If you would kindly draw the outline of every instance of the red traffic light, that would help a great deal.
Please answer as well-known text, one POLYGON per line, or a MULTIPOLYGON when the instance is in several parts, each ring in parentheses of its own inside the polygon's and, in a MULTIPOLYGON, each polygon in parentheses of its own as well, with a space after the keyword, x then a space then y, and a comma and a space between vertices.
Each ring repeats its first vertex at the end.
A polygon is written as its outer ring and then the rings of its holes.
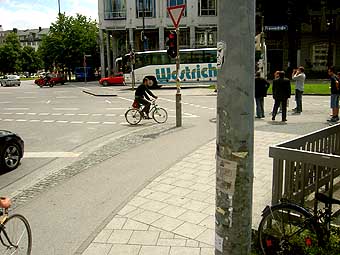
POLYGON ((175 31, 171 31, 168 36, 167 44, 168 48, 167 52, 170 57, 175 58, 177 55, 177 33, 175 31))

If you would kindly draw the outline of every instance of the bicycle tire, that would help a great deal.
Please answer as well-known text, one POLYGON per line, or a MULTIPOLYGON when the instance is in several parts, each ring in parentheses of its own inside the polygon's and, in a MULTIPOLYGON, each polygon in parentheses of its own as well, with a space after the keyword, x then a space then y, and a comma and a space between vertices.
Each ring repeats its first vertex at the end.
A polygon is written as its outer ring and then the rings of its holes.
POLYGON ((168 114, 166 110, 165 109, 160 107, 156 107, 152 113, 152 118, 158 123, 164 123, 166 122, 168 118, 168 114))
POLYGON ((258 229, 258 236, 262 252, 266 255, 298 255, 309 254, 307 250, 318 245, 317 226, 312 214, 305 209, 295 204, 284 203, 268 207, 264 211, 263 216, 258 229))
POLYGON ((0 254, 5 255, 13 254, 24 255, 31 255, 32 247, 32 232, 28 220, 23 216, 19 214, 13 214, 7 218, 3 225, 4 225, 4 229, 0 233, 0 237, 5 243, 5 244, 9 245, 7 238, 5 237, 5 233, 6 233, 11 243, 17 246, 16 247, 12 246, 8 247, 3 246, 0 242, 0 254))
POLYGON ((142 119, 142 113, 137 109, 134 108, 127 110, 125 114, 125 118, 128 123, 132 125, 137 125, 142 119))

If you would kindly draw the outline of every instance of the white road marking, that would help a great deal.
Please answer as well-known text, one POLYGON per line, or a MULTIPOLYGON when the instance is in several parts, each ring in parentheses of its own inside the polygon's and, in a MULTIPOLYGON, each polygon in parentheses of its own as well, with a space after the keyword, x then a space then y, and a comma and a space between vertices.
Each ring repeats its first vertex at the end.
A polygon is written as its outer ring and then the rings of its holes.
POLYGON ((24 94, 37 94, 37 92, 24 92, 24 94))
POLYGON ((1 113, 4 115, 12 115, 14 113, 1 113))
POLYGON ((80 156, 81 155, 81 151, 80 153, 68 152, 25 152, 24 154, 24 158, 75 158, 80 156))
POLYGON ((98 113, 94 113, 96 114, 92 114, 92 116, 102 116, 104 114, 98 113))
POLYGON ((83 124, 85 122, 83 121, 72 121, 69 123, 74 124, 83 124))
POLYGON ((125 110, 128 108, 105 108, 105 110, 125 110))
POLYGON ((59 116, 63 114, 61 113, 53 113, 50 115, 57 116, 59 116))
POLYGON ((37 97, 15 97, 18 99, 35 99, 37 97))
POLYGON ((13 121, 15 119, 3 119, 3 121, 8 121, 6 122, 10 121, 13 121))
POLYGON ((112 104, 112 102, 108 100, 105 100, 105 102, 109 103, 107 104, 112 104))
POLYGON ((40 113, 37 115, 46 116, 50 114, 51 113, 40 113))
POLYGON ((76 115, 80 116, 88 116, 90 114, 86 113, 80 113, 76 115))
POLYGON ((26 122, 28 120, 22 119, 17 119, 14 121, 21 122, 26 122))
POLYGON ((36 119, 31 119, 33 120, 29 120, 29 122, 40 122, 40 120, 36 119))
POLYGON ((58 97, 55 98, 59 99, 70 99, 79 98, 76 96, 62 96, 58 97))
POLYGON ((63 110, 67 111, 72 110, 79 110, 79 108, 53 108, 53 110, 63 110))
POLYGON ((68 123, 68 121, 62 120, 59 120, 55 122, 59 123, 68 123))
POLYGON ((5 102, 0 102, 0 104, 8 104, 13 102, 7 101, 3 101, 5 102))
POLYGON ((99 124, 101 122, 88 121, 90 122, 85 122, 88 124, 99 124))
POLYGON ((52 101, 50 100, 49 100, 45 103, 48 104, 52 101))
POLYGON ((74 116, 76 114, 72 113, 66 113, 62 115, 66 116, 74 116))
POLYGON ((116 124, 116 122, 103 122, 103 124, 116 124))
POLYGON ((105 116, 110 117, 116 116, 116 114, 105 114, 105 116))
POLYGON ((130 99, 122 97, 117 97, 123 100, 133 102, 135 100, 131 99, 130 99))
POLYGON ((29 110, 29 108, 4 108, 4 110, 29 110))
POLYGON ((41 122, 46 123, 52 123, 56 121, 54 120, 44 120, 41 122))
POLYGON ((19 113, 14 113, 17 115, 24 115, 26 113, 17 112, 19 113))

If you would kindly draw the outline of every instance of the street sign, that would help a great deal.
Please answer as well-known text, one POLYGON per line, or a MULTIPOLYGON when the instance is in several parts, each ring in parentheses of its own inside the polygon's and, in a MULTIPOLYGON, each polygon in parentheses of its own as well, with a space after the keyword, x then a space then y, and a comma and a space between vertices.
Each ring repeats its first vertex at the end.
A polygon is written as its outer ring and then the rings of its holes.
POLYGON ((184 4, 180 5, 167 7, 168 12, 172 20, 175 27, 176 28, 178 28, 180 20, 183 15, 184 11, 186 7, 186 5, 184 4))

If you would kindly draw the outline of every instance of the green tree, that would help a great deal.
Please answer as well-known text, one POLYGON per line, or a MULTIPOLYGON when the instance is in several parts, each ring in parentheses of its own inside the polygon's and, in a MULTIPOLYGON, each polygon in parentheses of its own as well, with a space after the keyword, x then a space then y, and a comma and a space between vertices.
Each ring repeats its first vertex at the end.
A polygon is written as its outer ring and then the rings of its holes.
POLYGON ((43 67, 43 64, 41 59, 35 49, 29 46, 24 46, 21 52, 21 69, 22 71, 26 71, 30 73, 34 73, 35 72, 43 67))
MULTIPOLYGON (((49 35, 45 37, 39 50, 45 64, 46 69, 51 70, 55 68, 67 69, 69 73, 74 70, 75 67, 83 65, 84 54, 91 55, 94 60, 99 59, 99 54, 97 39, 98 37, 98 27, 96 22, 78 13, 75 17, 60 14, 56 22, 51 24, 49 35)), ((98 64, 99 60, 96 61, 98 64)))
POLYGON ((19 39, 16 33, 13 32, 7 35, 4 43, 0 48, 0 71, 4 73, 14 73, 19 71, 20 69, 20 63, 21 47, 19 39))

